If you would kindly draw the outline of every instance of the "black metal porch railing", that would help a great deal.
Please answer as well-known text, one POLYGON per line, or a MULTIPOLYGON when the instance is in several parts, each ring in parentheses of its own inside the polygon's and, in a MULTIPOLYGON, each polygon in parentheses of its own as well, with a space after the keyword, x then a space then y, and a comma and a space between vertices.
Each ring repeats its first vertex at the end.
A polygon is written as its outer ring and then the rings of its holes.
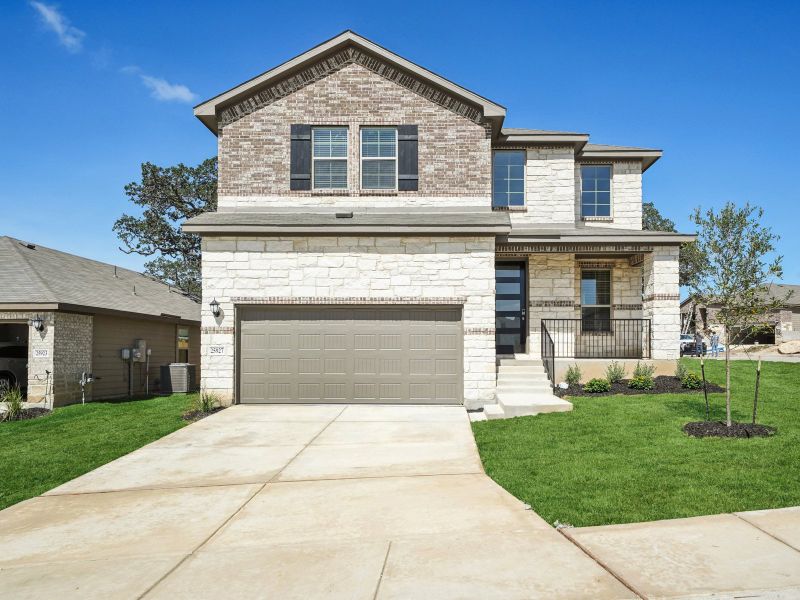
POLYGON ((554 342, 543 320, 541 326, 541 356, 544 366, 545 371, 552 387, 555 389, 555 349, 554 342))
MULTIPOLYGON (((542 319, 542 333, 547 332, 554 346, 553 353, 555 358, 611 358, 642 359, 651 358, 651 323, 649 319, 542 319)), ((542 355, 544 358, 544 341, 542 355)))

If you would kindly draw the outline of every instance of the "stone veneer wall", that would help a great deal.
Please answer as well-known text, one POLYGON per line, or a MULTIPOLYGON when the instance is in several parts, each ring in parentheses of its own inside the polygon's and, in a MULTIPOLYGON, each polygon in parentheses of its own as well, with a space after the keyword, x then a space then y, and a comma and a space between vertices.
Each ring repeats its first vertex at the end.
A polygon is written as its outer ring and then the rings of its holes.
POLYGON ((652 359, 675 359, 679 357, 680 321, 679 294, 679 278, 678 247, 662 247, 656 246, 653 252, 644 255, 643 272, 644 286, 643 317, 651 319, 653 332, 652 339, 652 359))
POLYGON ((52 400, 51 382, 48 378, 46 371, 53 373, 54 339, 54 313, 50 312, 22 311, 2 311, 0 315, 0 324, 7 322, 26 323, 36 315, 42 316, 46 328, 41 332, 37 332, 32 326, 28 325, 28 365, 27 400, 31 402, 48 402, 52 400), (47 351, 47 357, 34 357, 34 349, 47 351))
POLYGON ((299 237, 207 237, 203 239, 202 387, 229 400, 234 396, 235 335, 234 304, 263 303, 345 303, 352 304, 389 303, 463 303, 465 406, 472 408, 494 402, 495 387, 494 312, 494 237, 385 237, 381 236, 299 237), (219 318, 214 318, 207 305, 215 297, 223 310, 219 318), (210 346, 223 346, 224 354, 210 355, 210 346))
POLYGON ((612 164, 612 220, 585 221, 586 226, 593 227, 614 227, 619 228, 641 230, 642 226, 642 167, 640 161, 582 161, 575 164, 574 176, 575 222, 581 221, 581 193, 580 166, 590 164, 612 164))
POLYGON ((258 208, 315 206, 419 206, 466 205, 490 207, 491 185, 491 151, 490 128, 432 101, 358 63, 350 63, 225 125, 219 133, 219 205, 220 209, 242 207, 258 208), (346 125, 349 129, 348 189, 334 192, 289 191, 290 154, 290 124, 346 125), (361 126, 415 124, 419 126, 419 190, 411 192, 360 191, 360 130, 361 126))
MULTIPOLYGON (((579 319, 581 315, 580 306, 581 300, 580 295, 581 269, 612 269, 612 319, 643 318, 641 293, 642 273, 642 266, 632 266, 627 258, 618 258, 583 260, 576 259, 574 254, 530 255, 528 259, 529 331, 528 345, 529 353, 535 356, 540 356, 541 319, 579 319)), ((556 337, 557 331, 550 334, 556 337)))
MULTIPOLYGON (((81 401, 81 391, 79 383, 82 372, 92 373, 93 317, 89 315, 55 312, 53 360, 53 383, 54 405, 58 406, 81 401)), ((86 389, 86 401, 91 400, 92 396, 90 384, 86 389)))

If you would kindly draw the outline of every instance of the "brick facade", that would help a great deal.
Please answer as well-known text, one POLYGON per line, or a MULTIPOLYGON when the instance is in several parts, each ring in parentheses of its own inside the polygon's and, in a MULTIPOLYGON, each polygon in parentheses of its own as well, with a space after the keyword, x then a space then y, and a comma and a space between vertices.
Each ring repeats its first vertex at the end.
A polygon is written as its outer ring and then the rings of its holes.
POLYGON ((491 194, 491 171, 490 132, 487 127, 435 103, 357 63, 352 63, 223 127, 219 135, 219 208, 247 207, 352 206, 401 206, 409 202, 414 205, 481 205, 488 208, 491 194), (387 193, 359 192, 360 127, 368 125, 395 125, 416 124, 419 128, 419 191, 387 193), (349 129, 348 190, 326 193, 289 191, 290 124, 346 125, 349 129))

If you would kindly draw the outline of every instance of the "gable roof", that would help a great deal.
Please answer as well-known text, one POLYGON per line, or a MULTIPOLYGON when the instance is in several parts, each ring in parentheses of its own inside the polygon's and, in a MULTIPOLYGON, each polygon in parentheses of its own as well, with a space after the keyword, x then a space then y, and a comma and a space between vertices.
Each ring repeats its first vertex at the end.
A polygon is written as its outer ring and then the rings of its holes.
POLYGON ((137 272, 25 242, 6 236, 0 237, 0 310, 6 305, 46 305, 53 309, 76 310, 87 312, 118 312, 151 317, 177 317, 183 320, 200 321, 200 305, 177 290, 137 272))
POLYGON ((653 164, 661 157, 663 153, 660 149, 641 148, 637 147, 599 144, 587 143, 582 149, 580 157, 590 159, 630 159, 642 161, 642 172, 646 171, 653 164))
POLYGON ((214 133, 218 132, 218 114, 221 109, 236 103, 254 94, 281 79, 288 77, 305 67, 349 46, 354 46, 408 73, 432 86, 475 106, 481 110, 484 117, 492 122, 495 131, 499 131, 506 113, 506 108, 479 95, 390 51, 349 29, 338 35, 287 61, 282 64, 197 105, 194 109, 195 116, 200 120, 214 133))
MULTIPOLYGON (((794 284, 787 284, 771 283, 766 293, 768 300, 782 299, 787 298, 782 306, 791 307, 795 307, 800 306, 800 285, 794 284)), ((680 306, 684 307, 694 299, 691 295, 681 302, 680 306)), ((710 306, 716 304, 713 301, 708 303, 710 306)))

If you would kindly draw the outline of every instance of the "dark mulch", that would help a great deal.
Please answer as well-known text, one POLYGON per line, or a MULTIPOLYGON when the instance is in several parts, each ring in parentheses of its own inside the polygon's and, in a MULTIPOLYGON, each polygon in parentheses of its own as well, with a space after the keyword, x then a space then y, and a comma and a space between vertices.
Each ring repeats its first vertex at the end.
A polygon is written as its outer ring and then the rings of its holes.
POLYGON ((226 407, 216 407, 209 412, 205 412, 198 410, 192 410, 187 412, 182 415, 182 419, 189 422, 194 422, 198 421, 224 409, 226 407))
MULTIPOLYGON (((52 412, 50 409, 37 407, 31 408, 24 408, 21 413, 17 418, 12 420, 27 420, 45 416, 52 412)), ((12 421, 9 419, 5 419, 6 415, 2 414, 0 417, 0 421, 12 421)))
MULTIPOLYGON (((568 396, 599 396, 622 395, 659 394, 690 393, 694 393, 703 392, 702 387, 699 389, 689 389, 682 387, 680 380, 673 376, 658 376, 654 378, 654 388, 651 390, 641 390, 629 388, 628 385, 629 380, 623 380, 622 382, 612 383, 610 391, 598 393, 586 392, 583 389, 583 385, 571 386, 565 390, 557 387, 555 391, 556 395, 561 397, 568 396)), ((708 381, 706 390, 710 393, 714 393, 725 392, 724 388, 708 381)))
POLYGON ((700 422, 692 422, 685 424, 682 431, 693 437, 733 437, 738 438, 767 437, 776 434, 776 428, 759 424, 733 423, 729 428, 724 422, 716 421, 702 421, 700 422))

